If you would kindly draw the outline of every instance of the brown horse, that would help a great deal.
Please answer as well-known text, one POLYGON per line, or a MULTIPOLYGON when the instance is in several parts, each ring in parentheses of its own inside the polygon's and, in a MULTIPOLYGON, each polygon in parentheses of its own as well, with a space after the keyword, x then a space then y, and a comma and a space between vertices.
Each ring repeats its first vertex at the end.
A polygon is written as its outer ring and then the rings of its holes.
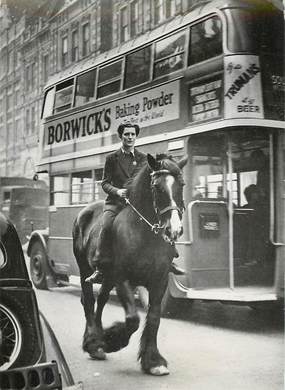
POLYGON ((175 253, 174 241, 182 234, 182 214, 184 209, 182 168, 187 163, 187 156, 176 162, 171 156, 159 155, 155 158, 148 154, 147 163, 141 167, 128 186, 129 199, 127 206, 119 213, 114 222, 112 234, 113 238, 112 246, 113 252, 112 266, 109 272, 105 271, 104 279, 97 298, 97 307, 94 314, 95 300, 92 285, 84 280, 92 273, 92 264, 96 248, 96 242, 100 227, 100 220, 103 210, 103 202, 96 202, 89 205, 80 212, 74 224, 73 233, 73 249, 80 271, 82 291, 81 300, 85 312, 86 324, 83 341, 83 348, 93 359, 106 359, 106 353, 116 351, 126 346, 131 336, 139 327, 139 320, 134 297, 134 287, 139 286, 145 286, 149 293, 149 305, 144 329, 142 334, 139 353, 138 357, 143 371, 153 375, 164 375, 169 373, 166 360, 161 355, 157 347, 157 335, 160 322, 161 308, 161 302, 167 286, 169 269, 175 253), (118 322, 106 330, 102 328, 102 311, 109 297, 109 293, 114 286, 125 312, 125 322, 118 322))

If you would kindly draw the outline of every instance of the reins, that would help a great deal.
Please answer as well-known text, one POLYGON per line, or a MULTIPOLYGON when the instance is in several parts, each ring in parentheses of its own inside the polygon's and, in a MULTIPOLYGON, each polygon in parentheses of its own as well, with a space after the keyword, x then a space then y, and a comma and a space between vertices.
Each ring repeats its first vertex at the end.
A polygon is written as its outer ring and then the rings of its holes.
POLYGON ((158 234, 161 229, 165 228, 158 223, 152 224, 136 209, 134 205, 132 205, 128 198, 125 198, 126 205, 127 203, 139 217, 141 221, 142 220, 152 229, 150 230, 154 232, 154 234, 158 234))

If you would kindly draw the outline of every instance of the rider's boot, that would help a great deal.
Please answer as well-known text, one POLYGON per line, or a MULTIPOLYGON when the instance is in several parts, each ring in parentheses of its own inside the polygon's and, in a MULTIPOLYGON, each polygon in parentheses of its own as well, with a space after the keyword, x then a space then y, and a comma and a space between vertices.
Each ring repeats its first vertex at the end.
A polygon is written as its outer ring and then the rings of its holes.
MULTIPOLYGON (((170 272, 174 273, 176 275, 185 275, 185 271, 181 268, 174 262, 172 262, 170 268, 170 272)), ((175 253, 174 254, 174 258, 180 257, 179 256, 179 254, 176 247, 174 245, 173 248, 175 253)))
POLYGON ((110 254, 108 253, 107 244, 108 244, 107 239, 107 232, 102 229, 100 233, 98 238, 97 247, 94 260, 93 259, 93 264, 95 268, 95 270, 90 276, 85 279, 86 282, 95 283, 102 283, 103 281, 103 269, 109 262, 110 254))

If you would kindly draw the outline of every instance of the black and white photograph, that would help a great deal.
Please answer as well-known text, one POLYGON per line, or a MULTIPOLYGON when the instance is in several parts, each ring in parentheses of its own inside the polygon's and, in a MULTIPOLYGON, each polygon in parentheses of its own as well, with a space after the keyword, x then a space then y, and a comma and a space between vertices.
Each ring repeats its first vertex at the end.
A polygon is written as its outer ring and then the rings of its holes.
POLYGON ((284 390, 285 150, 285 71, 284 42, 285 0, 0 0, 0 390, 284 390))

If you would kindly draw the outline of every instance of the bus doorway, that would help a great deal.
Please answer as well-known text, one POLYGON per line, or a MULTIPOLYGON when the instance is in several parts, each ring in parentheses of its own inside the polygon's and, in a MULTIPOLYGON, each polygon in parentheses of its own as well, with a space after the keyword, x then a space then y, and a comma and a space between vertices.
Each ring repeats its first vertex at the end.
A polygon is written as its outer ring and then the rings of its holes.
POLYGON ((270 183, 273 183, 273 158, 269 152, 273 150, 271 137, 267 131, 261 129, 243 128, 238 128, 227 132, 219 132, 205 133, 190 137, 188 148, 190 159, 189 172, 190 182, 190 196, 187 200, 190 242, 188 271, 189 277, 189 287, 198 289, 213 288, 262 287, 273 286, 275 261, 273 247, 270 242, 270 203, 274 195, 270 183))

